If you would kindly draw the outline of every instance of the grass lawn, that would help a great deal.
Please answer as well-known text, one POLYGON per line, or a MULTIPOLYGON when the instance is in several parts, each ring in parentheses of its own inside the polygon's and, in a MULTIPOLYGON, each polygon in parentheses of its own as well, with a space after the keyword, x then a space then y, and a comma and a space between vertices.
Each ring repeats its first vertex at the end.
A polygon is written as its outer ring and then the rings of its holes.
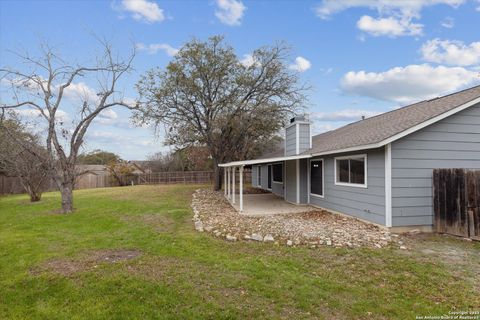
POLYGON ((241 242, 230 243, 193 230, 190 202, 192 192, 199 186, 172 185, 168 186, 142 186, 75 191, 75 213, 68 215, 57 214, 60 203, 59 193, 46 193, 40 203, 31 204, 25 195, 0 197, 0 319, 40 318, 45 319, 140 319, 149 318, 172 319, 200 318, 221 319, 306 319, 310 318, 331 319, 413 319, 417 316, 446 314, 450 311, 480 311, 480 244, 441 236, 429 236, 411 240, 411 250, 385 249, 339 249, 328 247, 314 249, 281 247, 270 244, 241 242), (112 263, 103 258, 102 253, 129 250, 137 256, 112 263))

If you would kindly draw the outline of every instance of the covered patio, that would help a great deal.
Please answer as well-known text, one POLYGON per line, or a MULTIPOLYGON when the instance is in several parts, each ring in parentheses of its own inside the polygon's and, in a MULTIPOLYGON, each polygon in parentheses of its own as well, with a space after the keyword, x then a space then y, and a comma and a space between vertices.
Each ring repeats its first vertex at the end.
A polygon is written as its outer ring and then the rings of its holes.
POLYGON ((294 156, 288 156, 255 160, 238 161, 218 165, 224 168, 224 192, 225 196, 229 201, 240 213, 249 214, 257 214, 261 215, 277 213, 306 212, 312 208, 304 205, 300 206, 288 203, 282 198, 269 193, 269 196, 259 197, 251 197, 254 195, 244 195, 244 186, 243 175, 244 167, 256 164, 264 164, 284 161, 295 160, 310 158, 310 155, 298 155, 294 156), (237 171, 239 183, 238 190, 236 190, 236 183, 237 171), (249 198, 249 204, 245 203, 244 198, 249 198))
POLYGON ((260 216, 276 214, 299 213, 315 210, 314 208, 308 205, 300 205, 290 203, 284 200, 284 198, 272 193, 252 194, 244 194, 244 184, 243 177, 244 165, 227 167, 224 169, 224 192, 225 198, 229 201, 233 208, 243 215, 254 216, 260 216), (236 179, 238 179, 238 186, 236 179))
POLYGON ((243 208, 241 211, 239 204, 230 202, 234 208, 238 211, 243 215, 255 216, 259 216, 276 214, 299 213, 315 210, 314 208, 308 205, 296 205, 286 202, 283 198, 271 193, 263 193, 261 194, 247 194, 243 195, 243 208))

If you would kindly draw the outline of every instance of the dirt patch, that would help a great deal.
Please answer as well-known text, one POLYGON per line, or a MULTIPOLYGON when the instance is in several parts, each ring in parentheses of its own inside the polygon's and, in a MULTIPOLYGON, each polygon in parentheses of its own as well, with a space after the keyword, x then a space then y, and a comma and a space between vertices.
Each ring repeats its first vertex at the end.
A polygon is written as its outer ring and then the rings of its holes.
POLYGON ((403 237, 406 244, 411 250, 406 251, 402 251, 403 254, 414 257, 421 260, 435 263, 439 261, 454 275, 471 283, 476 291, 480 294, 480 243, 449 235, 431 234, 423 234, 407 235, 403 237))
POLYGON ((93 270, 102 264, 115 263, 133 259, 141 255, 141 251, 133 249, 118 249, 114 250, 107 250, 89 251, 84 253, 77 257, 69 259, 61 258, 53 259, 49 260, 34 268, 30 271, 34 275, 38 275, 45 272, 51 272, 63 275, 64 276, 70 276, 76 273, 93 270))

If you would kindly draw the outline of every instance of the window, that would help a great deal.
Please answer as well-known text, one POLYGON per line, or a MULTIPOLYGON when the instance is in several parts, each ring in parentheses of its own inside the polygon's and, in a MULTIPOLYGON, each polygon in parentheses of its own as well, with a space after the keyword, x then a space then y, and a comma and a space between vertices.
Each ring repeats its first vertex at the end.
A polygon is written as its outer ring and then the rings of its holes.
POLYGON ((340 185, 345 185, 361 187, 367 187, 367 155, 354 155, 356 156, 339 157, 335 159, 335 184, 340 185))
POLYGON ((322 196, 323 198, 324 192, 324 181, 323 177, 324 175, 324 171, 323 160, 311 160, 310 163, 310 194, 313 195, 322 196))
POLYGON ((282 163, 276 163, 278 164, 273 164, 272 168, 273 174, 273 182, 279 183, 283 183, 283 167, 282 163))
POLYGON ((258 170, 257 171, 257 186, 261 186, 261 168, 262 168, 261 166, 257 166, 258 170))

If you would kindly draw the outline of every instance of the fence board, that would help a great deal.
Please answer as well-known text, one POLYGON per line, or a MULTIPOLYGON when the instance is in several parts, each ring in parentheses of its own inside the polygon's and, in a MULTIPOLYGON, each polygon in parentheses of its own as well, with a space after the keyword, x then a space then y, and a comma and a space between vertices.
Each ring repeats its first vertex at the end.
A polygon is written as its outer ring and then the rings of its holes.
POLYGON ((433 189, 434 198, 433 202, 435 215, 435 228, 437 232, 451 234, 480 240, 480 170, 454 169, 435 169, 433 175, 433 189))
MULTIPOLYGON (((182 183, 183 184, 211 184, 214 180, 214 171, 182 171, 180 172, 161 172, 136 175, 128 175, 120 177, 122 185, 145 185, 182 183)), ((99 175, 87 174, 77 178, 75 188, 76 189, 113 187, 121 185, 112 176, 106 175, 99 175)), ((0 194, 12 194, 25 193, 18 177, 7 177, 0 174, 0 194)), ((251 183, 251 170, 244 170, 244 179, 245 183, 251 183)), ((56 190, 53 182, 48 190, 56 190)))

